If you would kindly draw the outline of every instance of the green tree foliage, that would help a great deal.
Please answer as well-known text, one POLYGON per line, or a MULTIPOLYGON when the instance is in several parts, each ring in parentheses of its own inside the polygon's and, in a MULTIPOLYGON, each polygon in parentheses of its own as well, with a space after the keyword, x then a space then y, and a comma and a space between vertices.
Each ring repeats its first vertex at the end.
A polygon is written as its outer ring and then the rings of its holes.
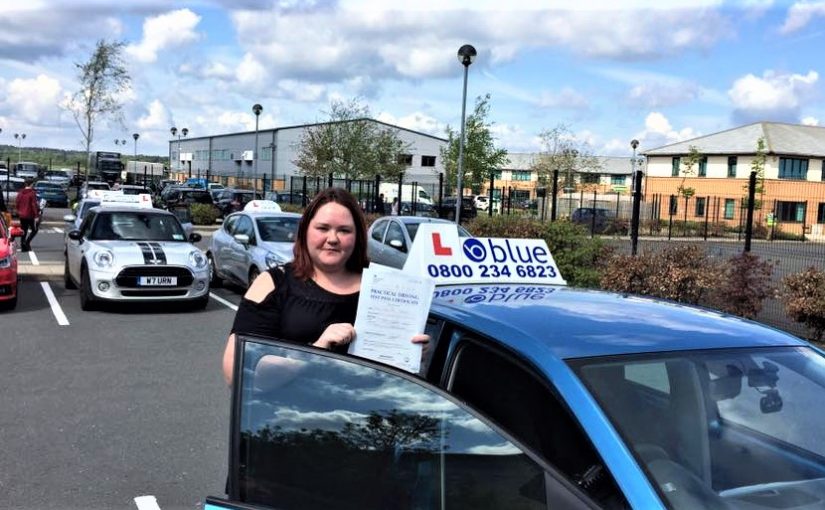
MULTIPOLYGON (((488 121, 490 110, 490 94, 476 98, 474 111, 466 118, 463 172, 462 182, 464 187, 470 187, 473 193, 479 193, 483 183, 489 181, 492 172, 502 167, 507 161, 507 150, 495 148, 495 142, 490 129, 494 123, 488 121)), ((445 182, 449 191, 453 189, 457 182, 457 175, 460 137, 460 126, 457 132, 447 125, 446 131, 448 142, 446 146, 441 149, 441 156, 445 169, 445 182)))
POLYGON ((80 87, 64 105, 72 114, 81 133, 86 152, 87 176, 91 160, 91 147, 94 140, 96 122, 107 116, 122 123, 122 112, 121 95, 130 87, 131 79, 123 61, 122 54, 124 43, 99 40, 88 61, 74 64, 78 72, 80 87))
POLYGON ((559 124, 553 128, 542 131, 539 135, 542 148, 531 167, 532 171, 536 172, 540 185, 546 185, 552 182, 553 171, 558 170, 560 175, 564 176, 563 187, 568 188, 575 188, 575 173, 598 173, 602 168, 599 160, 594 156, 586 143, 579 140, 566 124, 559 124))
MULTIPOLYGON (((756 178, 755 195, 759 197, 754 201, 754 209, 761 211, 764 198, 764 189, 765 177, 764 173, 767 157, 766 143, 764 135, 757 140, 756 154, 751 162, 751 171, 756 173, 756 178)), ((743 202, 747 207, 749 192, 749 184, 747 184, 742 187, 746 193, 743 202)), ((761 225, 761 214, 757 222, 761 225)))
POLYGON ((825 332, 825 272, 819 270, 814 267, 810 267, 805 271, 785 277, 783 281, 784 288, 782 293, 782 297, 786 311, 791 318, 811 329, 814 340, 821 341, 825 332))
POLYGON ((694 169, 699 163, 703 157, 697 146, 689 146, 689 152, 687 156, 681 159, 682 173, 683 177, 677 189, 679 195, 687 199, 691 197, 695 194, 695 189, 690 187, 685 187, 686 178, 695 176, 696 172, 694 169))
POLYGON ((348 102, 333 101, 328 112, 328 121, 305 129, 299 144, 297 158, 293 161, 298 168, 300 174, 315 177, 325 177, 330 173, 339 178, 362 179, 372 179, 378 174, 390 180, 398 179, 407 165, 401 160, 401 156, 410 146, 399 138, 397 130, 385 127, 371 119, 368 107, 354 99, 348 102))

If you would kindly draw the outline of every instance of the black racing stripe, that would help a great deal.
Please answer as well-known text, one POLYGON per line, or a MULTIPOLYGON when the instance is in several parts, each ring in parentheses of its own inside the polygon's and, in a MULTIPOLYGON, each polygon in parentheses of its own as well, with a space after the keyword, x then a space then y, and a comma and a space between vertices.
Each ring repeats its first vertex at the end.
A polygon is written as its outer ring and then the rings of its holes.
POLYGON ((167 264, 167 260, 165 254, 162 247, 158 242, 152 242, 147 244, 153 249, 154 253, 156 259, 160 261, 160 264, 164 265, 167 264))
POLYGON ((151 264, 154 257, 153 252, 148 243, 144 242, 135 242, 141 250, 144 260, 144 264, 151 264))

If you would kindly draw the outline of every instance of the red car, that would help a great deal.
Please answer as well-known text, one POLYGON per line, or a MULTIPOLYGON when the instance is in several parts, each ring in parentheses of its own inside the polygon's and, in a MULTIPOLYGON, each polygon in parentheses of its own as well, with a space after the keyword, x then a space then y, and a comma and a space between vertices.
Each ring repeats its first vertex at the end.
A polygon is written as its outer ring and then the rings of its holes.
POLYGON ((13 241, 17 238, 22 236, 23 232, 19 227, 15 226, 10 227, 6 225, 2 215, 0 213, 0 308, 15 309, 17 301, 18 277, 16 248, 13 241))

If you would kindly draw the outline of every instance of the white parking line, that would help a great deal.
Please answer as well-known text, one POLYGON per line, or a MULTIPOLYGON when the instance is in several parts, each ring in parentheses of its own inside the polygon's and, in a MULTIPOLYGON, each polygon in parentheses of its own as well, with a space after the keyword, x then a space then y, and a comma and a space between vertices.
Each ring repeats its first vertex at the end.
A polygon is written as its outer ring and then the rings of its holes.
POLYGON ((64 230, 62 228, 54 227, 54 229, 53 230, 58 233, 64 233, 64 230))
POLYGON ((145 496, 139 496, 134 498, 134 502, 139 510, 161 510, 157 503, 156 497, 151 495, 145 496))
POLYGON ((35 251, 29 251, 28 253, 31 263, 36 266, 40 265, 39 261, 34 252, 35 251))
POLYGON ((70 324, 67 318, 59 304, 56 299, 50 286, 47 282, 41 282, 41 285, 55 317, 59 325, 65 326, 70 324))
POLYGON ((238 306, 222 298, 211 292, 208 294, 214 299, 220 303, 235 311, 239 310, 238 309, 238 306))

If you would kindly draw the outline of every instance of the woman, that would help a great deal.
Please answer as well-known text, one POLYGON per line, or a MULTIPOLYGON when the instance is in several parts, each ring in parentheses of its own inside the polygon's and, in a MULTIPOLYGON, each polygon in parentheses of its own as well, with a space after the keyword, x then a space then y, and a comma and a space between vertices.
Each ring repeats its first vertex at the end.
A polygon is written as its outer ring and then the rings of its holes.
MULTIPOLYGON (((250 334, 277 338, 346 353, 347 345, 355 336, 354 324, 363 268, 368 265, 366 222, 355 198, 344 189, 330 188, 319 193, 307 206, 300 222, 294 247, 294 261, 261 274, 251 285, 240 304, 223 356, 223 373, 227 383, 231 384, 234 362, 235 334, 250 334)), ((430 339, 428 335, 415 335, 412 342, 425 343, 430 339)))

